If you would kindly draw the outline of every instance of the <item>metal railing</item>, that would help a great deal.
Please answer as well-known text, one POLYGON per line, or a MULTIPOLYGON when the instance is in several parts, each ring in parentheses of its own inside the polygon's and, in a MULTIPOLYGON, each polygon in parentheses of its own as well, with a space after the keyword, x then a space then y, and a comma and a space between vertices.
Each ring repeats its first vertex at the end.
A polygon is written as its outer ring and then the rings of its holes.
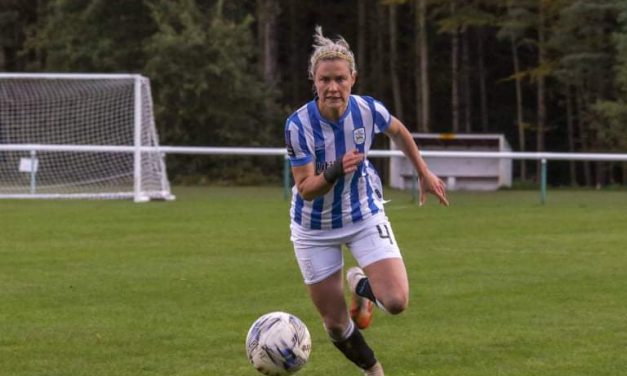
MULTIPOLYGON (((424 151, 420 152, 424 157, 443 158, 472 158, 495 159, 528 160, 537 160, 541 161, 540 197, 541 203, 545 203, 547 186, 547 161, 612 161, 627 162, 627 153, 571 153, 549 152, 479 152, 457 151, 424 151)), ((282 156, 284 160, 284 191, 286 198, 289 193, 290 177, 290 167, 285 148, 232 147, 202 147, 180 146, 167 146, 149 147, 141 146, 139 150, 143 153, 155 152, 164 154, 219 155, 268 156, 282 156)), ((51 152, 71 151, 80 152, 122 152, 135 153, 139 149, 135 146, 76 145, 16 144, 0 144, 0 151, 26 151, 31 153, 40 151, 51 152)), ((369 150, 368 157, 380 158, 405 157, 400 150, 369 150)))

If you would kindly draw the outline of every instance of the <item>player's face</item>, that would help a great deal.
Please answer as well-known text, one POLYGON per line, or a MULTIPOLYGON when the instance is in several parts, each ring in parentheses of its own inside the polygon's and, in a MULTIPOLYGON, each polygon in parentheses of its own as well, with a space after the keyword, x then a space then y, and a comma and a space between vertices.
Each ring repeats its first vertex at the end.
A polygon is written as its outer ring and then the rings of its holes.
POLYGON ((322 115, 333 120, 337 120, 343 113, 346 109, 353 84, 355 83, 355 75, 351 73, 348 61, 340 59, 324 60, 319 62, 316 68, 314 79, 315 86, 318 97, 318 105, 322 115))

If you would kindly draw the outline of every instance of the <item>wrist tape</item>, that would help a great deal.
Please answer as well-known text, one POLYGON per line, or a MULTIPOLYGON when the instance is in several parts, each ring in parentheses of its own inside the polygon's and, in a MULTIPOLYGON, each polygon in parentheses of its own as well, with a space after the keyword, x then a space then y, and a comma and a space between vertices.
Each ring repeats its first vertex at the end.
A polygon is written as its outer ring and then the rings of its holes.
POLYGON ((324 179, 330 184, 334 184, 336 180, 337 180, 344 175, 343 166, 342 160, 337 160, 333 165, 326 169, 323 173, 324 179))

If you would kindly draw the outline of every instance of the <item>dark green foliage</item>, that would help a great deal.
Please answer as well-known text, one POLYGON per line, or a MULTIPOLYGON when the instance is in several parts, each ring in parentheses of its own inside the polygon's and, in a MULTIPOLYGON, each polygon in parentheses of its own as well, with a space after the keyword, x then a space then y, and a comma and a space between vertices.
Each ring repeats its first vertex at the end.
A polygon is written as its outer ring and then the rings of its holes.
POLYGON ((23 52, 24 46, 28 33, 37 21, 38 13, 38 9, 41 7, 38 2, 31 1, 11 0, 0 0, 0 71, 12 71, 19 70, 31 60, 36 58, 36 56, 27 56, 23 52))
POLYGON ((600 101, 596 104, 595 109, 601 117, 601 124, 598 128, 598 136, 605 146, 613 151, 623 151, 627 150, 627 45, 627 4, 621 3, 620 8, 621 12, 618 18, 620 26, 616 33, 614 33, 613 38, 617 52, 614 70, 616 77, 617 91, 615 100, 600 101))
POLYGON ((605 147, 604 150, 619 152, 624 152, 627 148, 627 100, 623 99, 616 101, 602 101, 597 103, 594 108, 598 113, 600 117, 600 124, 597 129, 599 139, 605 147))
POLYGON ((164 1, 152 7, 153 15, 159 28, 149 41, 147 50, 150 57, 146 64, 146 73, 152 80, 159 106, 157 114, 163 122, 162 135, 171 142, 194 145, 240 145, 251 138, 254 144, 265 144, 251 132, 257 128, 264 138, 264 129, 260 129, 259 117, 264 111, 261 105, 255 106, 255 102, 263 103, 264 93, 263 83, 251 72, 249 63, 254 53, 248 19, 238 24, 201 13, 192 1, 177 3, 164 1), (241 135, 228 130, 236 126, 242 131, 241 135))
POLYGON ((42 67, 33 66, 45 71, 110 72, 141 72, 145 56, 142 47, 144 40, 154 33, 156 28, 148 9, 143 1, 106 0, 50 0, 41 10, 45 15, 39 22, 28 44, 32 50, 41 51, 46 56, 42 67))
MULTIPOLYGON (((252 18, 247 16, 235 21, 224 19, 216 7, 202 11, 193 0, 179 2, 159 1, 151 6, 152 17, 157 24, 158 30, 148 41, 146 50, 149 57, 145 67, 145 73, 152 78, 156 102, 156 111, 163 143, 183 145, 224 146, 282 146, 282 119, 270 91, 253 68, 252 62, 256 52, 251 28, 252 18)), ((280 177, 280 170, 275 162, 266 160, 256 164, 247 159, 239 163, 229 163, 222 158, 199 159, 177 158, 170 167, 177 173, 196 175, 210 174, 212 178, 241 181, 251 179, 250 174, 263 175, 269 173, 280 177)))
POLYGON ((616 0, 597 1, 593 3, 579 0, 562 8, 551 39, 549 42, 559 66, 554 75, 566 84, 579 86, 586 92, 587 100, 593 100, 597 98, 606 98, 611 90, 613 77, 607 74, 611 69, 614 57, 614 50, 612 40, 612 34, 616 29, 616 0))
MULTIPOLYGON (((416 84, 416 0, 365 0, 364 27, 358 27, 356 1, 218 0, 42 0, 34 1, 0 0, 0 71, 111 72, 138 72, 151 78, 161 143, 175 145, 230 146, 282 146, 284 117, 311 98, 311 87, 306 72, 314 24, 321 24, 328 36, 344 35, 358 56, 359 37, 365 49, 358 65, 360 94, 373 95, 394 109, 389 66, 390 51, 388 6, 398 6, 398 70, 405 124, 416 130, 417 97, 416 84), (276 5, 276 57, 277 77, 265 82, 262 76, 265 59, 261 5, 268 1, 276 5)), ((452 116, 451 32, 457 29, 463 47, 459 52, 463 116, 472 129, 505 134, 511 145, 520 145, 518 138, 528 137, 522 148, 535 151, 538 128, 538 77, 545 78, 546 117, 542 131, 546 136, 546 151, 568 151, 571 147, 565 140, 575 140, 573 151, 625 151, 623 122, 627 97, 626 6, 623 0, 507 0, 475 0, 455 1, 456 12, 451 13, 451 0, 428 0, 426 12, 432 132, 450 132, 452 116), (514 77, 521 84, 523 136, 516 132, 517 108, 514 77), (544 13, 547 39, 541 46, 538 39, 540 5, 544 13), (516 46, 519 75, 514 75, 512 45, 516 46), (571 106, 570 127, 567 131, 567 102, 571 106), (539 64, 539 48, 547 53, 539 64)), ((183 181, 254 181, 280 178, 280 158, 228 158, 193 156, 168 156, 169 172, 183 181)))
MULTIPOLYGON (((40 9, 45 15, 34 28, 24 51, 39 52, 43 57, 28 64, 29 69, 59 72, 140 72, 152 80, 158 126, 162 144, 217 146, 281 146, 283 117, 275 103, 275 94, 268 90, 253 68, 256 52, 252 30, 253 17, 248 14, 238 15, 237 9, 229 6, 216 10, 220 3, 188 1, 174 2, 169 1, 75 0, 53 0, 42 5, 40 9)), ((257 182, 260 176, 280 176, 280 163, 266 158, 261 162, 243 158, 237 161, 216 158, 180 157, 172 156, 169 162, 171 176, 192 175, 194 181, 219 178, 244 182, 257 182)), ((13 20, 17 11, 0 13, 3 18, 13 20)))

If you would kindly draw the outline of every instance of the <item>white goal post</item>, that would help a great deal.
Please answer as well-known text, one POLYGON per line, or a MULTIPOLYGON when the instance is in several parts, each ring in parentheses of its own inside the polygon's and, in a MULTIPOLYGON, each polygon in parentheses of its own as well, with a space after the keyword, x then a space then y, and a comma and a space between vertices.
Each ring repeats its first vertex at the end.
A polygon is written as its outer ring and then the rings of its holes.
POLYGON ((138 202, 173 199, 166 172, 164 156, 160 149, 154 118, 150 83, 148 78, 135 74, 44 74, 0 73, 0 198, 62 198, 117 199, 131 198, 138 202))

